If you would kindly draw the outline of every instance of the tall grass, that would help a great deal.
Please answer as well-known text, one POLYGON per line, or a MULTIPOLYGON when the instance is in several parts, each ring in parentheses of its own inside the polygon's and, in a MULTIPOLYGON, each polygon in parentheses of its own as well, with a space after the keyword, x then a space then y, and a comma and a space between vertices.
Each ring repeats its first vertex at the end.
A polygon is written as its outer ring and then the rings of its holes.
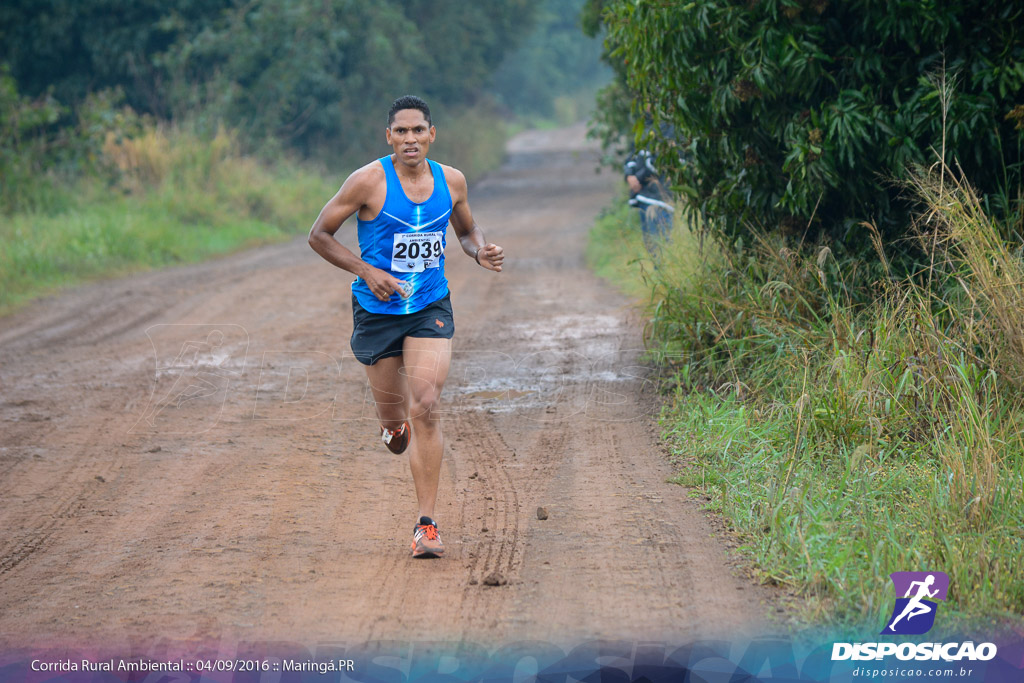
POLYGON ((225 129, 208 138, 179 126, 147 126, 131 137, 107 136, 100 165, 110 173, 64 180, 63 193, 73 198, 53 210, 44 205, 0 218, 0 312, 6 312, 42 293, 91 279, 169 264, 194 261, 247 246, 283 239, 304 232, 325 200, 336 190, 337 179, 328 179, 310 169, 283 160, 271 167, 243 154, 234 135, 225 129))
POLYGON ((640 224, 636 211, 627 205, 623 196, 620 201, 602 210, 591 232, 585 254, 588 265, 600 276, 614 283, 636 299, 648 296, 645 282, 636 275, 639 269, 650 267, 641 237, 640 224))
POLYGON ((945 571, 951 576, 950 601, 939 629, 989 624, 1022 626, 1024 607, 1024 394, 1021 389, 1024 349, 1024 271, 1019 250, 1005 243, 966 182, 921 171, 912 187, 929 208, 921 221, 923 243, 937 248, 932 264, 912 277, 897 279, 888 272, 883 249, 877 263, 838 262, 826 245, 795 250, 767 235, 745 249, 730 250, 708 243, 696 259, 692 238, 673 240, 660 267, 643 269, 656 352, 676 366, 660 423, 679 469, 678 479, 723 514, 764 579, 788 586, 804 597, 805 617, 840 627, 880 627, 893 605, 889 572, 917 570, 945 571))

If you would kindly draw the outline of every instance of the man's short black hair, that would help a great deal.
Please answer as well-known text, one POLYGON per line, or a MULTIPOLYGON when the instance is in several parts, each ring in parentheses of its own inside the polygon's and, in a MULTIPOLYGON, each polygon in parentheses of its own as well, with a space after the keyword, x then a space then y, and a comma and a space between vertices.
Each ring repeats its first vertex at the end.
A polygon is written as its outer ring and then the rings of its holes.
POLYGON ((423 100, 418 97, 410 95, 406 95, 395 100, 391 106, 388 116, 388 128, 393 123, 396 113, 399 111, 407 109, 416 109, 422 112, 427 122, 428 126, 432 125, 430 111, 428 106, 423 100))

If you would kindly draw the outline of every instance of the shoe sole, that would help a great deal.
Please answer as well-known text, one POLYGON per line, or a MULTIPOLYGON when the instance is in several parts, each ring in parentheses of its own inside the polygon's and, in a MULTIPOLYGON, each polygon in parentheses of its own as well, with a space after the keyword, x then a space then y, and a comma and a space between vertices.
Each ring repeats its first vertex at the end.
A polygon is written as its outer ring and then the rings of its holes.
MULTIPOLYGON (((411 437, 409 431, 409 427, 407 423, 405 423, 405 432, 400 442, 401 444, 401 448, 397 450, 393 448, 391 443, 384 443, 385 447, 391 452, 396 455, 400 455, 406 451, 411 441, 411 437)), ((381 432, 383 435, 383 426, 381 432)))
POLYGON ((436 550, 427 550, 425 549, 418 552, 417 551, 414 543, 412 549, 412 555, 413 559, 428 559, 441 558, 444 553, 444 549, 436 550))

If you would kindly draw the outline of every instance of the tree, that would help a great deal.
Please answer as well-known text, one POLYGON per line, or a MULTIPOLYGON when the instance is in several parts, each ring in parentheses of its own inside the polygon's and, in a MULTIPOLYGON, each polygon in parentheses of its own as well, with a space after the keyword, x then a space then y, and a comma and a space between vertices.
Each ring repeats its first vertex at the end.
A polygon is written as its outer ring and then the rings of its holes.
POLYGON ((778 0, 667 2, 660 0, 591 0, 592 6, 604 5, 602 17, 608 31, 607 48, 634 99, 635 134, 653 131, 642 143, 654 148, 688 208, 725 239, 734 240, 753 228, 776 230, 811 238, 824 233, 856 250, 869 247, 862 221, 874 221, 889 239, 906 235, 910 207, 892 180, 903 177, 910 166, 932 164, 940 154, 957 163, 985 197, 994 215, 1020 220, 1020 186, 1023 161, 1021 120, 1013 118, 1024 88, 1024 7, 1013 0, 962 0, 958 2, 853 0, 778 0), (675 140, 659 137, 659 124, 671 124, 675 140), (675 144, 684 147, 687 163, 681 164, 675 144))
POLYGON ((221 15, 232 0, 135 0, 128 2, 113 0, 11 0, 0 5, 0 63, 7 63, 22 90, 32 97, 50 92, 63 103, 81 102, 90 92, 117 87, 125 94, 126 102, 137 110, 165 114, 167 101, 162 90, 166 75, 159 65, 159 55, 181 40, 194 34, 221 15))
POLYGON ((503 62, 493 75, 493 89, 504 106, 521 116, 539 115, 549 117, 555 114, 555 102, 558 97, 591 91, 608 80, 609 68, 600 61, 601 41, 596 39, 596 34, 587 36, 580 32, 582 0, 544 0, 540 5, 535 27, 516 50, 507 54, 503 62))

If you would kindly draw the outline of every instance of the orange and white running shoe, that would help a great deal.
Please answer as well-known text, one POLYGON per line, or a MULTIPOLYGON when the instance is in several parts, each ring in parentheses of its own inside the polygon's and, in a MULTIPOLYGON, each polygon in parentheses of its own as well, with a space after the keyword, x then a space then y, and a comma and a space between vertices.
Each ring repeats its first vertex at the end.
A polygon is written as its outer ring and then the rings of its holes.
POLYGON ((410 430, 407 422, 403 422, 400 428, 396 430, 390 430, 381 425, 381 437, 383 442, 392 453, 397 454, 403 453, 407 448, 410 442, 410 430))
POLYGON ((412 558, 440 558, 444 552, 444 547, 437 528, 436 522, 427 516, 421 516, 414 528, 414 535, 412 543, 412 558))

